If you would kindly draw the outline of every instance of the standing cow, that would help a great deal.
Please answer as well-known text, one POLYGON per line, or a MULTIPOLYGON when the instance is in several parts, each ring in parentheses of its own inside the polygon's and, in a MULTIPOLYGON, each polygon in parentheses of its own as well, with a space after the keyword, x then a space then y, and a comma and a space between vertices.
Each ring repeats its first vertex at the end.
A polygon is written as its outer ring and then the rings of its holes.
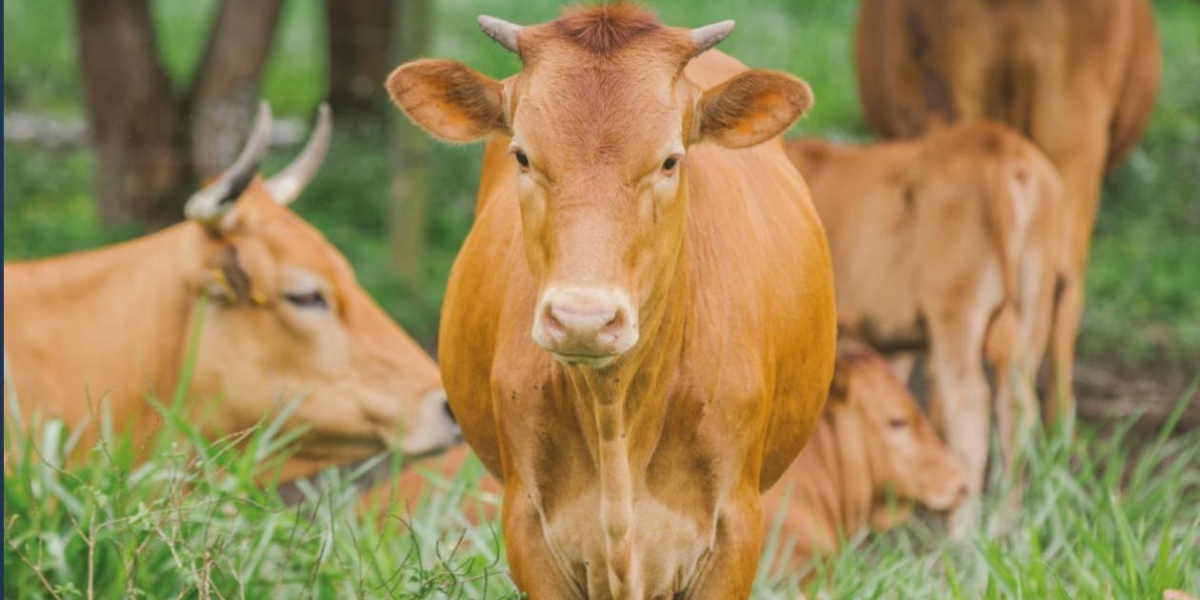
POLYGON ((229 170, 189 200, 184 211, 190 220, 150 236, 89 252, 4 266, 5 371, 11 371, 15 399, 4 393, 7 415, 63 419, 70 428, 88 427, 79 449, 90 448, 101 419, 109 415, 116 430, 132 432, 136 449, 156 430, 160 417, 145 395, 168 396, 179 382, 188 350, 188 337, 199 310, 204 312, 186 410, 213 436, 251 428, 291 398, 303 398, 285 424, 285 431, 305 426, 296 457, 285 467, 284 478, 309 474, 323 461, 354 461, 395 446, 417 456, 439 451, 458 441, 457 427, 448 414, 437 366, 373 301, 358 284, 350 264, 313 228, 288 208, 319 168, 331 135, 328 108, 322 107, 318 127, 297 161, 266 182, 255 174, 267 148, 272 119, 264 102, 243 153, 229 170))
POLYGON ((1075 341, 1083 308, 1084 275, 1104 172, 1126 156, 1144 131, 1157 95, 1161 72, 1161 54, 1149 0, 963 0, 931 2, 927 0, 862 0, 857 35, 858 80, 867 121, 884 137, 911 138, 940 123, 989 119, 1016 129, 1044 150, 1062 174, 1065 187, 1065 241, 1070 270, 1059 283, 1052 336, 1051 377, 1053 397, 1042 406, 1047 422, 1074 411, 1072 383, 1075 341))
POLYGON ((420 60, 401 66, 388 78, 387 89, 407 115, 438 138, 462 143, 488 137, 475 223, 451 273, 441 327, 440 354, 447 390, 466 437, 485 465, 504 485, 503 523, 513 580, 532 599, 597 598, 747 598, 755 575, 763 534, 761 493, 780 477, 806 442, 822 409, 832 374, 836 328, 829 257, 824 234, 799 174, 789 164, 777 137, 813 103, 809 86, 788 74, 747 68, 710 48, 732 32, 731 21, 691 30, 668 27, 640 6, 620 3, 568 10, 554 22, 525 27, 481 16, 483 30, 523 61, 521 73, 499 82, 451 60, 420 60))

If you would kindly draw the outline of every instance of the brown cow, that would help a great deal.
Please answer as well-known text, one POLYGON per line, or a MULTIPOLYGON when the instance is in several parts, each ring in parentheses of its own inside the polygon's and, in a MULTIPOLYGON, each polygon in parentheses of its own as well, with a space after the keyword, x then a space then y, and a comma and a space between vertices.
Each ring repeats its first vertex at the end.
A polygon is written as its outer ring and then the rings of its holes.
POLYGON ((1036 147, 1014 132, 996 124, 976 123, 944 128, 912 141, 849 148, 815 140, 792 140, 787 153, 811 185, 814 202, 829 235, 837 292, 838 321, 843 331, 886 351, 927 351, 933 421, 965 465, 973 492, 983 490, 992 408, 996 411, 1004 460, 1008 465, 1037 414, 1032 382, 1048 339, 1055 279, 1064 263, 1058 230, 1061 186, 1056 170, 1036 147), (991 366, 995 382, 991 389, 983 365, 991 366))
MULTIPOLYGON (((884 532, 907 520, 914 504, 939 512, 955 509, 968 492, 963 468, 926 420, 917 402, 891 372, 886 361, 864 344, 844 340, 839 343, 833 383, 825 409, 808 445, 775 486, 763 495, 767 532, 782 510, 780 538, 788 553, 777 557, 783 567, 799 568, 814 555, 834 553, 840 539, 848 538, 869 527, 884 532)), ((420 461, 385 488, 378 489, 364 498, 364 507, 388 502, 387 514, 408 517, 424 494, 450 493, 461 486, 448 486, 439 481, 457 478, 471 452, 465 447, 458 447, 441 456, 420 461)), ((464 496, 463 514, 467 523, 493 518, 503 487, 493 478, 484 474, 475 490, 464 496)))
POLYGON ((754 578, 762 541, 761 493, 781 476, 807 440, 822 408, 832 374, 836 330, 827 243, 804 186, 776 138, 813 102, 808 85, 784 73, 748 69, 723 54, 706 51, 732 31, 732 21, 691 30, 668 27, 640 6, 622 3, 569 10, 555 22, 524 27, 481 16, 483 30, 522 59, 524 71, 500 82, 453 61, 421 60, 399 67, 386 84, 395 101, 414 121, 440 138, 465 142, 488 137, 475 223, 451 273, 441 325, 440 356, 447 389, 465 436, 488 469, 504 482, 503 524, 513 580, 531 598, 746 598, 754 578))
POLYGON ((364 293, 347 261, 314 229, 288 208, 320 165, 330 134, 328 107, 322 107, 320 123, 300 157, 284 171, 265 182, 254 173, 266 150, 271 124, 270 111, 264 103, 246 147, 232 168, 189 200, 185 210, 190 220, 155 234, 103 249, 55 258, 4 265, 5 366, 11 371, 17 402, 5 392, 5 408, 26 424, 32 416, 63 419, 71 428, 90 428, 79 448, 88 448, 99 424, 92 422, 107 412, 118 429, 133 432, 136 448, 157 429, 158 414, 144 396, 149 392, 167 400, 180 379, 193 322, 203 317, 187 408, 212 436, 251 428, 292 398, 304 398, 285 423, 285 430, 308 427, 284 476, 306 475, 319 461, 351 461, 394 447, 415 455, 436 452, 457 441, 457 428, 449 417, 436 364, 364 293))
POLYGON ((862 0, 857 35, 858 80, 867 121, 884 137, 910 138, 938 123, 990 119, 1011 126, 1042 148, 1062 173, 1071 276, 1059 283, 1052 336, 1051 377, 1053 395, 1043 408, 1047 422, 1074 411, 1072 380, 1075 342, 1083 306, 1083 280, 1104 170, 1114 167, 1131 150, 1146 128, 1159 86, 1162 59, 1149 0, 1053 0, 1037 2, 1022 0, 963 0, 951 2, 929 2, 925 0, 862 0))

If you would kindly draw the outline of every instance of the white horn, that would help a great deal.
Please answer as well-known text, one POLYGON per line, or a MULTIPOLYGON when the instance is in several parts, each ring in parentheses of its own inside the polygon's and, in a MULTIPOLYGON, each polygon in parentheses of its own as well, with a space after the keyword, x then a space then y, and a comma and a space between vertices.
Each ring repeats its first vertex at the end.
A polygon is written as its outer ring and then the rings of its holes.
POLYGON ((690 31, 690 36, 695 46, 694 55, 698 55, 712 48, 725 39, 733 30, 736 23, 732 20, 726 20, 694 29, 690 31))
POLYGON ((258 112, 252 130, 242 151, 233 165, 221 174, 217 180, 192 195, 185 205, 184 212, 187 218, 205 222, 212 222, 221 217, 235 202, 253 178, 268 148, 272 121, 271 109, 266 101, 260 101, 258 112))
POLYGON ((327 102, 322 102, 319 108, 317 121, 303 150, 289 165, 266 181, 265 186, 277 203, 285 206, 290 204, 299 196, 321 167, 329 146, 331 135, 331 112, 327 102))
POLYGON ((518 34, 522 28, 518 25, 493 17, 481 14, 478 18, 478 23, 482 30, 490 37, 506 49, 515 54, 519 54, 518 34))

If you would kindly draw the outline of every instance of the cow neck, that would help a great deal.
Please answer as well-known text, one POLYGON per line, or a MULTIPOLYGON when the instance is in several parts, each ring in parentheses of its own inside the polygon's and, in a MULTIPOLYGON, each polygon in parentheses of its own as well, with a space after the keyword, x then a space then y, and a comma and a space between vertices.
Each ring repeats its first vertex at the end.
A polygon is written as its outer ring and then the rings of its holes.
POLYGON ((39 347, 39 342, 89 344, 101 341, 101 347, 89 348, 85 363, 72 365, 95 373, 124 374, 123 386, 108 398, 114 422, 125 422, 143 432, 152 410, 142 399, 147 386, 160 396, 172 392, 179 376, 193 306, 189 288, 183 279, 199 262, 200 227, 185 222, 163 231, 106 248, 6 267, 6 277, 17 275, 5 288, 5 316, 32 315, 53 310, 54 317, 39 320, 39 334, 19 341, 35 346, 21 352, 26 355, 56 357, 62 348, 39 347))
POLYGON ((675 373, 669 368, 682 353, 685 310, 670 310, 670 306, 685 306, 688 293, 689 273, 682 242, 673 268, 668 268, 640 312, 639 326, 642 342, 614 364, 602 370, 574 368, 564 369, 565 376, 574 393, 585 438, 599 474, 601 498, 601 523, 604 531, 609 583, 614 598, 638 597, 643 585, 630 533, 635 526, 633 508, 635 480, 631 464, 645 465, 653 453, 666 419, 666 411, 675 373))
MULTIPOLYGON (((841 417, 835 412, 831 416, 832 425, 833 449, 836 455, 834 475, 834 480, 838 482, 838 496, 841 500, 841 518, 834 522, 840 525, 841 535, 850 537, 868 525, 874 498, 873 490, 875 478, 869 454, 868 446, 881 440, 868 440, 860 429, 847 427, 847 419, 864 419, 862 415, 852 415, 841 417)), ((845 410, 853 410, 849 406, 845 410)))

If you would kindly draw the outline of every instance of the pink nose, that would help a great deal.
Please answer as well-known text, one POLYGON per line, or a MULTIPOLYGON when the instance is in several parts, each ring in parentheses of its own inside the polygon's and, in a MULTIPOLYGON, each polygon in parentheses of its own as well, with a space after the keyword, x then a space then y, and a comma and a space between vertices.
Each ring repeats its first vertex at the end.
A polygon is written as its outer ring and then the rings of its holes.
POLYGON ((615 357, 625 352, 636 342, 637 332, 630 309, 619 295, 608 293, 583 293, 573 292, 550 294, 543 300, 535 326, 534 339, 542 347, 554 353, 567 362, 584 362, 588 359, 601 359, 615 357), (586 359, 577 361, 571 359, 586 359))

